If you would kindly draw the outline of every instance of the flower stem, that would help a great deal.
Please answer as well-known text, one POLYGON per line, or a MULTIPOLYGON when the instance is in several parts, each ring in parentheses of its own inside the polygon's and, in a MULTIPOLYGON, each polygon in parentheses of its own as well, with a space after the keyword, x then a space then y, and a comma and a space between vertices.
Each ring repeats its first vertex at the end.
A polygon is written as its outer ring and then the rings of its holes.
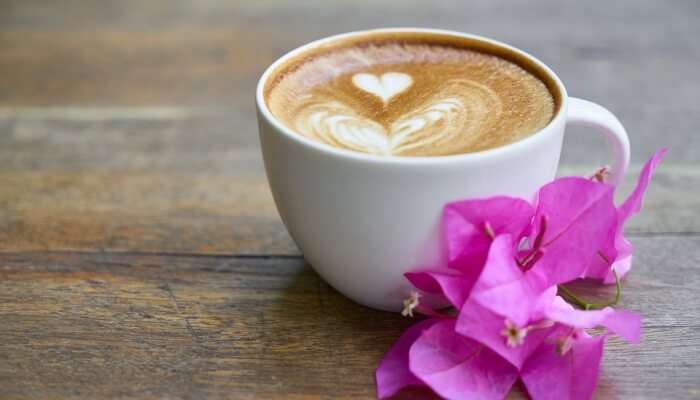
POLYGON ((526 256, 521 259, 516 258, 516 262, 520 268, 526 271, 530 269, 534 264, 536 262, 542 257, 543 253, 542 244, 547 227, 548 221, 547 215, 542 215, 541 219, 540 228, 538 233, 535 238, 533 245, 530 251, 526 256))
POLYGON ((485 221, 483 224, 485 234, 493 241, 494 240, 496 236, 494 231, 492 227, 488 221, 485 221))
POLYGON ((615 277, 616 288, 616 292, 615 297, 611 300, 607 302, 603 303, 589 303, 582 299, 566 288, 562 285, 557 286, 559 290, 569 302, 572 302, 576 305, 585 310, 600 309, 610 306, 616 305, 619 301, 621 297, 621 283, 617 272, 613 269, 612 271, 615 277))
POLYGON ((582 309, 589 309, 589 304, 584 301, 562 285, 558 285, 558 289, 560 293, 568 302, 573 303, 577 306, 582 309))

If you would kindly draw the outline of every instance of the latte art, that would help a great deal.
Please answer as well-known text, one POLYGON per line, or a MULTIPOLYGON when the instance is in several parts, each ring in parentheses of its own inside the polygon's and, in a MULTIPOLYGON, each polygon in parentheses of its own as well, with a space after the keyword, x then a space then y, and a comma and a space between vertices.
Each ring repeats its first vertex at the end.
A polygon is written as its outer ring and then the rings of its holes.
POLYGON ((387 156, 430 156, 462 153, 492 148, 523 138, 544 127, 551 119, 554 112, 553 98, 541 81, 516 65, 498 57, 468 50, 437 46, 388 43, 364 48, 347 48, 311 59, 289 75, 280 80, 270 92, 268 103, 273 114, 297 133, 327 145, 354 151, 387 156))
POLYGON ((298 131, 327 143, 362 152, 386 155, 398 154, 411 148, 420 147, 442 139, 446 136, 447 130, 438 130, 435 134, 431 134, 434 128, 442 123, 448 124, 464 105, 457 99, 445 99, 413 116, 401 119, 391 124, 388 131, 381 125, 358 115, 342 104, 337 102, 324 104, 310 108, 310 115, 302 114, 297 120, 296 127, 298 131))
POLYGON ((353 75, 352 80, 353 84, 357 87, 382 99, 384 105, 393 97, 408 89, 413 84, 413 79, 408 75, 401 73, 391 72, 387 72, 378 77, 372 74, 360 73, 353 75))
POLYGON ((500 115, 500 101, 488 88, 468 81, 455 80, 448 83, 443 97, 441 92, 428 99, 418 108, 400 117, 386 126, 361 115, 350 107, 336 100, 311 99, 300 107, 294 126, 297 131, 327 144, 362 152, 385 155, 397 155, 434 146, 446 145, 453 140, 465 141, 478 139, 481 124, 500 115))

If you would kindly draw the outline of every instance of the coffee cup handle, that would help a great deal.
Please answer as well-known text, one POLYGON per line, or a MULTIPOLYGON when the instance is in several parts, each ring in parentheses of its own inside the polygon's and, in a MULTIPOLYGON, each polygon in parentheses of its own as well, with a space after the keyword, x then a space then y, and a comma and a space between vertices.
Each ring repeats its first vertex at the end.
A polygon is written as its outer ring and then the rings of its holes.
POLYGON ((592 128, 603 134, 609 144, 612 148, 613 161, 611 165, 610 173, 605 181, 614 185, 620 182, 628 166, 630 157, 630 145, 628 136, 625 129, 617 118, 607 109, 593 102, 572 97, 569 97, 568 104, 567 125, 572 126, 580 126, 592 128))

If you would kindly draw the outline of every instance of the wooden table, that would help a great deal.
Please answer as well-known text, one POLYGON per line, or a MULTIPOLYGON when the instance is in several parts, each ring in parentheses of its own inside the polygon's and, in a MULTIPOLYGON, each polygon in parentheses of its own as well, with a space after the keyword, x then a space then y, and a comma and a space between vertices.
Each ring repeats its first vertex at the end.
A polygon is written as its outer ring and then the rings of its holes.
MULTIPOLYGON (((285 51, 310 40, 333 33, 377 26, 430 26, 479 33, 509 42, 538 56, 561 75, 571 94, 603 103, 618 114, 632 136, 633 175, 654 149, 667 145, 672 149, 654 180, 642 214, 633 221, 628 231, 637 249, 635 267, 624 285, 623 306, 644 314, 644 342, 635 348, 612 339, 607 349, 597 398, 700 398, 700 198, 700 128, 700 3, 694 1, 619 0, 599 3, 572 1, 542 3, 483 0, 453 3, 390 1, 187 1, 52 2, 5 0, 0 5, 0 398, 294 398, 368 398, 374 395, 373 372, 381 355, 411 321, 353 304, 321 281, 304 260, 280 222, 266 184, 259 151, 253 101, 254 85, 263 68, 285 51)), ((586 173, 606 159, 601 142, 581 129, 569 132, 561 173, 586 173)), ((627 193, 633 181, 631 175, 621 189, 627 193)))

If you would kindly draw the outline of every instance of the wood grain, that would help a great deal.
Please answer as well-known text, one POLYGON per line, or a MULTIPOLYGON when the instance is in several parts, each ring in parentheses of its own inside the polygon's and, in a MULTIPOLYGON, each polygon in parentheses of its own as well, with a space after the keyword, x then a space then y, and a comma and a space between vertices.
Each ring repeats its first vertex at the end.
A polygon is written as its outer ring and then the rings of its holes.
POLYGON ((667 110, 697 110, 700 83, 693 79, 700 51, 695 39, 700 33, 700 16, 696 2, 682 0, 661 6, 654 0, 624 0, 606 6, 581 5, 572 0, 552 3, 494 1, 444 2, 439 5, 390 1, 334 2, 330 4, 316 0, 289 3, 280 1, 233 3, 223 1, 183 2, 152 1, 147 6, 139 2, 111 2, 110 7, 95 1, 46 4, 42 1, 5 1, 0 21, 0 46, 4 49, 0 61, 0 101, 5 104, 21 105, 172 104, 240 104, 241 99, 249 101, 256 78, 271 61, 283 52, 314 39, 335 33, 380 26, 428 26, 472 32, 509 42, 539 57, 557 71, 568 85, 570 93, 615 107, 656 106, 667 110))
MULTIPOLYGON (((201 168, 204 172, 230 170, 231 155, 244 155, 254 159, 258 154, 257 120, 251 91, 243 93, 235 100, 216 106, 154 106, 134 107, 130 106, 58 107, 3 107, 0 101, 0 165, 7 167, 34 168, 38 167, 109 166, 128 168, 138 167, 201 168), (163 157, 171 156, 168 164, 163 163, 163 157), (187 161, 198 161, 198 165, 187 164, 187 161)), ((642 164, 651 153, 662 147, 671 147, 670 162, 677 164, 697 164, 698 156, 694 150, 700 146, 700 138, 692 133, 699 122, 698 113, 691 108, 668 108, 642 104, 627 106, 614 104, 600 99, 601 103, 607 105, 617 114, 628 130, 633 147, 632 164, 642 164)), ((562 163, 594 167, 609 161, 603 139, 592 130, 572 127, 567 132, 562 163)), ((257 168, 261 164, 251 164, 257 168)))
POLYGON ((7 104, 51 105, 56 103, 101 105, 114 103, 131 105, 205 103, 234 107, 240 105, 232 95, 247 90, 261 71, 260 67, 267 63, 278 54, 269 47, 257 48, 251 44, 271 34, 263 31, 240 30, 232 29, 224 31, 181 31, 158 34, 137 32, 64 33, 0 32, 0 46, 5 51, 0 60, 0 71, 5 77, 0 82, 0 102, 7 104))
MULTIPOLYGON (((221 174, 171 173, 139 170, 131 171, 104 171, 84 169, 79 171, 0 171, 0 251, 65 250, 85 250, 220 254, 300 254, 280 220, 264 177, 233 176, 221 174)), ((696 189, 700 183, 700 174, 671 166, 662 166, 655 179, 644 206, 644 212, 630 222, 627 230, 632 234, 669 233, 692 233, 700 231, 700 218, 696 211, 700 206, 700 198, 696 189)), ((630 193, 632 181, 621 187, 621 193, 630 193)))
MULTIPOLYGON (((215 109, 161 108, 96 109, 15 110, 3 120, 5 134, 0 136, 0 250, 101 250, 231 254, 299 254, 278 217, 266 181, 255 128, 245 131, 236 130, 237 122, 249 120, 243 112, 228 112, 215 109)), ((700 206, 700 169, 691 165, 692 145, 679 153, 674 146, 658 172, 645 203, 645 212, 631 221, 628 231, 636 233, 700 232, 700 220, 696 211, 700 206)), ((572 131, 564 148, 575 152, 574 157, 565 158, 560 174, 587 174, 595 168, 595 164, 571 164, 586 151, 602 163, 605 156, 596 153, 601 143, 578 141, 584 136, 572 131)), ((625 183, 620 189, 621 194, 629 193, 641 164, 635 162, 625 183)), ((635 153, 640 161, 647 156, 640 151, 635 153)), ((651 153, 653 145, 647 143, 645 150, 651 153)))
MULTIPOLYGON (((322 282, 299 257, 199 257, 92 253, 47 253, 9 253, 0 256, 0 337, 0 359, 0 397, 32 398, 107 397, 154 398, 322 398, 367 398, 373 395, 373 372, 381 355, 411 321, 390 313, 374 311, 352 303, 322 282)), ((694 299, 700 280, 700 239, 696 237, 640 238, 633 240, 638 249, 635 268, 625 282, 622 306, 644 313, 644 338, 641 346, 631 346, 614 339, 609 342, 597 398, 664 398, 672 386, 677 398, 694 397, 700 390, 696 372, 700 369, 700 353, 696 303, 694 299)), ((612 288, 595 291, 600 296, 612 296, 612 288)))
MULTIPOLYGON (((207 398, 264 399, 373 398, 373 371, 381 355, 411 321, 356 305, 326 286, 304 261, 279 220, 265 180, 258 144, 253 93, 258 75, 279 55, 310 40, 336 33, 382 26, 437 27, 480 34, 508 42, 540 58, 558 73, 572 95, 599 102, 618 114, 631 136, 633 174, 654 150, 666 146, 672 149, 654 179, 643 213, 630 222, 629 232, 636 247, 635 268, 626 281, 622 305, 645 315, 643 343, 637 347, 610 340, 596 399, 700 398, 699 272, 700 258, 700 172, 699 166, 700 82, 695 78, 700 62, 700 7, 697 1, 620 0, 606 3, 485 0, 435 2, 320 0, 235 2, 220 0, 184 1, 3 0, 0 11, 0 329, 0 399, 92 399, 99 398, 182 399, 207 398)), ((602 142, 589 131, 574 128, 567 133, 561 174, 583 174, 607 160, 602 142)), ((611 296, 610 288, 600 290, 584 282, 573 288, 591 298, 611 296)), ((426 398, 426 392, 403 393, 403 398, 426 398)), ((621 191, 629 192, 633 179, 629 176, 621 191)), ((524 398, 517 389, 508 398, 524 398)))

